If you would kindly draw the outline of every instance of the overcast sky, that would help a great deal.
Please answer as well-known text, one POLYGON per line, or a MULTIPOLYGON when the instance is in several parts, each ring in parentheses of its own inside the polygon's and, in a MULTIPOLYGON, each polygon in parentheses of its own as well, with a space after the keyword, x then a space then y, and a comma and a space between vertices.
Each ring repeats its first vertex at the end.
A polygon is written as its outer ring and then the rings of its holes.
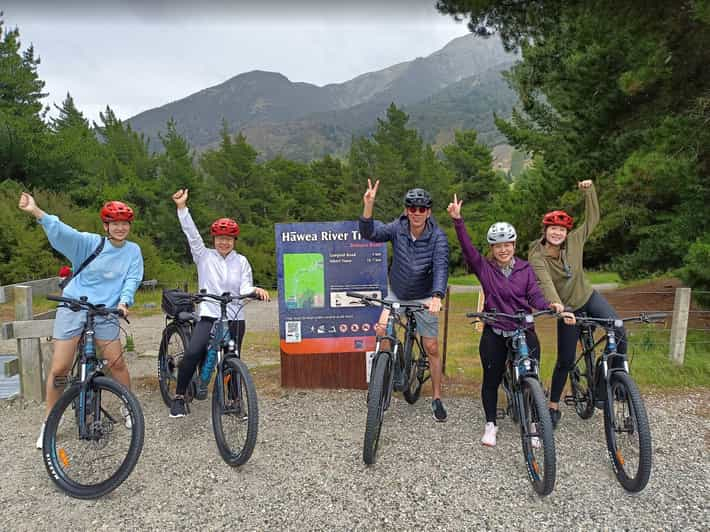
POLYGON ((336 1, 250 2, 219 0, 123 0, 84 1, 72 0, 6 0, 1 4, 6 28, 19 27, 23 50, 32 43, 41 59, 39 75, 46 83, 47 103, 60 103, 69 91, 87 118, 95 120, 108 103, 122 120, 220 83, 238 74, 256 69, 281 72, 292 81, 302 81, 322 85, 349 80, 358 75, 433 53, 451 40, 468 33, 465 25, 436 12, 433 0, 373 0, 340 3, 336 1))

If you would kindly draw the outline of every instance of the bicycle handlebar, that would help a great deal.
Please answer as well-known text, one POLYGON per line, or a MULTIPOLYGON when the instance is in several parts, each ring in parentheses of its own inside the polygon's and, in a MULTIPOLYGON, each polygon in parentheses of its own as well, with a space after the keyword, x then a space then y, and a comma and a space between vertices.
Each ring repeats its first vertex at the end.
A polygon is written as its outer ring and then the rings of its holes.
POLYGON ((227 304, 233 301, 237 301, 245 299, 259 299, 255 291, 249 294, 243 295, 232 295, 228 292, 224 292, 222 295, 212 294, 207 293, 202 291, 196 294, 193 294, 190 296, 193 300, 198 301, 202 301, 206 299, 211 299, 221 303, 227 304))
POLYGON ((83 296, 79 299, 70 298, 62 296, 47 295, 47 300, 65 303, 72 311, 77 311, 83 308, 95 314, 104 316, 113 315, 119 316, 128 322, 123 310, 118 308, 105 307, 103 304, 96 305, 91 303, 83 296))
POLYGON ((561 315, 556 314, 554 310, 548 309, 531 313, 522 311, 520 311, 514 314, 511 314, 494 311, 486 312, 479 312, 467 313, 465 317, 472 318, 477 318, 483 321, 489 320, 493 322, 498 321, 499 318, 505 318, 520 322, 526 322, 530 323, 535 318, 544 315, 554 315, 561 318, 561 315))
POLYGON ((659 313, 653 314, 639 313, 641 315, 624 318, 599 318, 583 316, 579 316, 576 318, 578 325, 600 325, 608 328, 618 326, 615 322, 638 322, 649 323, 662 321, 669 315, 666 313, 659 313))
POLYGON ((418 303, 405 303, 390 301, 369 296, 355 292, 346 292, 346 296, 353 298, 362 300, 365 305, 370 305, 373 303, 378 303, 388 308, 401 308, 413 310, 429 310, 426 305, 418 303))

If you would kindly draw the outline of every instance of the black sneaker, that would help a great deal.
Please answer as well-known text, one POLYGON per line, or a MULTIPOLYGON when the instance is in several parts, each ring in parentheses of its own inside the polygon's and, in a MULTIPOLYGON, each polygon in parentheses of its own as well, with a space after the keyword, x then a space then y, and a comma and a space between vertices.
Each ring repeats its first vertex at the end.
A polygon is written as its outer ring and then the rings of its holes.
POLYGON ((209 382, 202 382, 202 379, 198 377, 196 381, 196 389, 195 400, 206 400, 208 393, 208 386, 209 382))
POLYGON ((175 396, 174 400, 173 400, 170 412, 170 418, 178 418, 186 416, 186 410, 184 396, 178 395, 180 396, 175 396))
POLYGON ((446 409, 445 409, 441 400, 439 399, 434 399, 431 404, 432 411, 435 421, 440 422, 445 422, 448 418, 446 409))
POLYGON ((561 413, 559 409, 557 409, 549 408, 549 412, 552 423, 553 429, 556 429, 559 421, 561 417, 561 413))

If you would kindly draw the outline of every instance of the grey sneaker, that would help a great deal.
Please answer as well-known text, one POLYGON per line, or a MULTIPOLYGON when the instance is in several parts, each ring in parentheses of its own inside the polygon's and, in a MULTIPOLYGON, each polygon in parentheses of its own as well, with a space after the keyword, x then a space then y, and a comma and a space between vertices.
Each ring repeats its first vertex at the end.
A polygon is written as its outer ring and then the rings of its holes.
POLYGON ((443 405, 442 401, 439 399, 434 399, 431 404, 432 411, 435 421, 440 422, 445 422, 448 417, 447 412, 443 405))
POLYGON ((186 410, 184 396, 180 395, 176 395, 173 401, 170 412, 170 418, 178 418, 186 416, 186 410))

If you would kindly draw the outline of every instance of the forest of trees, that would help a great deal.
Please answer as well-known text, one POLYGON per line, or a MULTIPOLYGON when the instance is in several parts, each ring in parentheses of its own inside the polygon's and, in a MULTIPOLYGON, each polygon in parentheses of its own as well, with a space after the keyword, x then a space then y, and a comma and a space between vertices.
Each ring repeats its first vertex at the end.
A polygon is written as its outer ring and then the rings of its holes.
POLYGON ((51 114, 42 104, 44 82, 39 78, 36 50, 21 45, 19 29, 0 26, 0 232, 0 284, 55 275, 62 260, 50 248, 40 226, 16 207, 20 190, 31 190, 41 207, 81 230, 101 232, 98 210, 106 199, 123 199, 137 210, 132 239, 141 245, 146 263, 146 276, 170 284, 194 275, 187 246, 178 224, 170 194, 178 188, 190 188, 190 210, 205 235, 214 217, 234 216, 243 228, 237 248, 252 262, 256 283, 275 287, 274 223, 355 219, 362 210, 362 197, 368 176, 382 180, 375 216, 386 221, 400 213, 402 193, 414 186, 428 188, 435 199, 434 215, 450 236, 454 272, 463 270, 461 258, 445 209, 454 191, 464 198, 464 216, 477 244, 484 245, 487 225, 501 218, 517 225, 520 235, 519 253, 525 257, 528 242, 538 236, 540 215, 552 208, 564 208, 581 215, 581 195, 575 192, 575 181, 590 178, 598 182, 603 220, 587 249, 588 267, 613 269, 630 278, 674 271, 696 287, 710 288, 710 223, 705 213, 710 202, 710 71, 708 64, 710 9, 707 1, 680 2, 688 8, 677 11, 659 2, 655 11, 642 2, 629 2, 626 13, 611 3, 530 1, 518 13, 504 1, 438 2, 439 11, 471 17, 471 27, 479 33, 500 32, 508 46, 522 48, 522 59, 507 75, 522 104, 510 121, 498 120, 497 125, 515 147, 533 155, 533 164, 511 183, 505 175, 492 170, 491 150, 478 141, 475 131, 458 132, 454 142, 436 153, 408 123, 408 116, 393 104, 385 110, 373 136, 353 139, 349 154, 341 159, 328 156, 306 163, 277 158, 262 162, 242 134, 233 135, 224 123, 221 145, 197 156, 170 122, 160 140, 165 149, 159 154, 150 153, 147 140, 133 131, 107 106, 98 124, 89 124, 69 94, 51 114))

